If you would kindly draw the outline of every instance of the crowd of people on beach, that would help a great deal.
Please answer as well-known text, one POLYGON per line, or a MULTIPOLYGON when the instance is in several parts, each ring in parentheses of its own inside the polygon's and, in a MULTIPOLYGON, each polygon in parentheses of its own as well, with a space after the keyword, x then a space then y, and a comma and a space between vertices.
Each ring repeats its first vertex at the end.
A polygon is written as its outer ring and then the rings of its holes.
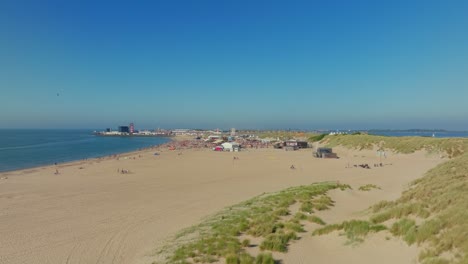
MULTIPOLYGON (((352 165, 356 168, 359 167, 366 169, 370 169, 372 168, 368 165, 370 164, 365 163, 367 164, 356 164, 352 165)), ((385 165, 382 163, 375 163, 374 162, 373 167, 382 167, 385 165)))
MULTIPOLYGON (((189 140, 177 140, 169 142, 168 143, 156 146, 152 146, 144 148, 141 148, 137 151, 152 150, 159 150, 153 155, 158 156, 161 154, 158 152, 163 152, 164 150, 173 151, 178 150, 178 156, 183 154, 182 150, 189 149, 211 149, 219 144, 212 142, 210 142, 198 139, 191 139, 189 140)), ((236 142, 241 144, 243 148, 252 148, 256 149, 261 148, 267 148, 273 145, 257 140, 248 140, 240 138, 236 142)), ((130 156, 127 154, 121 155, 116 154, 105 157, 97 158, 98 162, 103 159, 111 159, 120 160, 121 158, 126 159, 133 159, 142 158, 142 155, 140 154, 134 156, 130 156)), ((352 166, 356 168, 358 167, 366 169, 371 169, 370 165, 366 163, 361 164, 355 164, 352 166)), ((120 174, 131 174, 130 170, 126 169, 122 169, 118 168, 117 171, 120 174)), ((374 163, 373 166, 376 167, 382 167, 385 165, 382 163, 374 163)), ((293 164, 288 168, 292 170, 296 170, 296 166, 293 164)), ((56 175, 61 174, 57 168, 54 173, 56 175)), ((233 156, 233 160, 239 160, 239 156, 233 156)), ((352 167, 349 164, 345 167, 350 168, 352 167)), ((79 167, 79 169, 84 169, 84 167, 79 167)), ((58 165, 56 162, 54 165, 58 165)))
MULTIPOLYGON (((173 141, 159 146, 156 148, 162 149, 167 148, 168 150, 172 150, 194 149, 211 149, 219 145, 219 143, 212 142, 208 141, 205 141, 201 139, 194 139, 190 140, 173 141)), ((271 146, 271 144, 267 143, 257 140, 249 140, 241 138, 235 140, 244 148, 253 148, 257 149, 262 148, 267 148, 271 146)))

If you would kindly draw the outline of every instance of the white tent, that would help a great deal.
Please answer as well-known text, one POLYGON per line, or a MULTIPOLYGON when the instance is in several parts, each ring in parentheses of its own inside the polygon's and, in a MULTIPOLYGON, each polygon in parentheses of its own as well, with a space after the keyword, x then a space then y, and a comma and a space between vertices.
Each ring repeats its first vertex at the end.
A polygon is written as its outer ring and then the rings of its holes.
POLYGON ((223 146, 224 150, 227 151, 238 151, 240 147, 240 145, 238 143, 234 142, 227 142, 220 145, 223 146))

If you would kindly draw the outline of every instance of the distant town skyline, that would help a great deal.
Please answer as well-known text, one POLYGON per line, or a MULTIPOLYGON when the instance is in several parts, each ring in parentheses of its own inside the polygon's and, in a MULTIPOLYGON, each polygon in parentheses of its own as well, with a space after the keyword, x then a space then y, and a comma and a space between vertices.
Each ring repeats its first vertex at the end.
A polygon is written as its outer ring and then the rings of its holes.
POLYGON ((468 33, 468 1, 285 1, 138 1, 134 2, 31 0, 7 0, 0 2, 0 128, 104 128, 135 123, 136 128, 160 128, 317 129, 427 129, 468 130, 468 33))

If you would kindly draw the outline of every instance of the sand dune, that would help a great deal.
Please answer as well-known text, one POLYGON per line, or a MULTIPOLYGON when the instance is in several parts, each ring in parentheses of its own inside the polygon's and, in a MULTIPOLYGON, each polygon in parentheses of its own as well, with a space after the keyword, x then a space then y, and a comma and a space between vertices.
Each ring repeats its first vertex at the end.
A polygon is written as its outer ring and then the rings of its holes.
MULTIPOLYGON (((337 149, 342 159, 334 160, 313 159, 310 149, 293 152, 271 149, 250 150, 234 154, 240 158, 233 161, 233 153, 223 153, 201 150, 170 151, 163 149, 158 157, 148 150, 129 154, 116 159, 91 160, 58 166, 60 174, 54 175, 56 167, 46 167, 0 174, 0 189, 0 263, 151 263, 154 259, 154 250, 179 230, 197 223, 203 218, 224 208, 265 192, 273 192, 292 186, 330 180, 348 183, 355 189, 361 185, 371 183, 378 185, 383 189, 364 193, 352 190, 341 193, 331 193, 337 202, 335 208, 325 212, 320 216, 329 223, 356 216, 370 205, 383 199, 396 199, 407 184, 441 161, 438 157, 428 157, 422 152, 409 155, 389 155, 383 162, 389 165, 368 170, 359 168, 346 168, 348 164, 375 163, 380 161, 373 151, 355 152, 343 149, 337 149), (128 174, 117 173, 118 168, 129 170, 128 174), (288 169, 294 163, 296 170, 288 169)), ((392 263, 411 263, 418 251, 397 240, 387 240, 378 236, 367 241, 359 248, 343 247, 343 238, 334 235, 317 238, 303 238, 291 246, 291 252, 281 257, 287 263, 330 263, 349 263, 350 258, 363 263, 375 263, 374 255, 408 252, 392 263), (361 257, 368 251, 374 252, 366 258, 361 257)))

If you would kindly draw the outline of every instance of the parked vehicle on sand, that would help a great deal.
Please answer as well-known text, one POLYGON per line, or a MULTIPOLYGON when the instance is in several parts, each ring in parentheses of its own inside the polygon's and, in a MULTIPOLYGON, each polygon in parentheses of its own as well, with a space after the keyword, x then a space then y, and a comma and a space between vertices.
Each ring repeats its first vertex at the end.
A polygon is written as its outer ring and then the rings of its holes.
POLYGON ((337 154, 335 153, 333 153, 332 148, 325 148, 321 147, 323 148, 318 148, 316 152, 314 152, 314 156, 318 158, 338 158, 337 154))

